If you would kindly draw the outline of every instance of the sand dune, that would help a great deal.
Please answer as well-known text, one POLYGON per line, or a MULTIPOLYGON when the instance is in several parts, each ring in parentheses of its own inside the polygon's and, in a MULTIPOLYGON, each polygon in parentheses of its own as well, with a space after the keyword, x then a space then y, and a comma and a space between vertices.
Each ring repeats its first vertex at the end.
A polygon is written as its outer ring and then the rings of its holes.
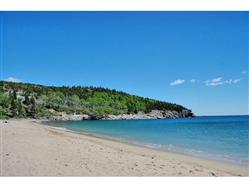
POLYGON ((8 124, 0 120, 1 136, 1 150, 0 154, 2 162, 0 162, 1 176, 248 176, 248 172, 247 167, 242 167, 220 163, 188 156, 172 153, 154 150, 146 148, 123 143, 111 140, 54 129, 34 123, 32 120, 8 120, 8 124))

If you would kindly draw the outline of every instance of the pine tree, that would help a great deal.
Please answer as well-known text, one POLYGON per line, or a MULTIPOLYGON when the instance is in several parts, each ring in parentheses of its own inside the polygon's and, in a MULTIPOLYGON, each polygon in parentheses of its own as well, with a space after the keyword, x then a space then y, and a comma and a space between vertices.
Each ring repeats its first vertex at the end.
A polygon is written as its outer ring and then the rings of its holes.
POLYGON ((18 114, 17 101, 16 102, 17 98, 16 92, 17 91, 13 90, 11 98, 11 106, 10 107, 11 113, 13 117, 17 117, 18 114))
POLYGON ((20 117, 25 117, 26 116, 26 112, 24 108, 20 99, 18 99, 16 103, 17 105, 17 114, 18 112, 17 116, 20 117))
POLYGON ((35 118, 36 112, 36 106, 34 97, 32 95, 31 101, 30 99, 31 105, 30 113, 31 117, 35 118))
POLYGON ((27 93, 26 92, 24 102, 23 103, 28 106, 30 105, 30 100, 27 93))
POLYGON ((14 88, 12 95, 13 99, 16 100, 17 98, 16 90, 14 88))
POLYGON ((16 100, 13 98, 11 98, 11 107, 10 108, 12 116, 15 117, 18 115, 17 106, 16 100))

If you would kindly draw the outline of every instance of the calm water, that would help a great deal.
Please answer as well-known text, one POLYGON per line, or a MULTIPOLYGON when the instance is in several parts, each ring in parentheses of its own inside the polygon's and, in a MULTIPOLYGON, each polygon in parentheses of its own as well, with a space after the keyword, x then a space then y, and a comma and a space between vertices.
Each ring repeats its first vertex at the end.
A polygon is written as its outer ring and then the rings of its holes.
POLYGON ((110 121, 84 121, 50 122, 45 124, 56 127, 65 128, 72 131, 93 133, 108 136, 126 141, 144 145, 153 148, 188 154, 201 157, 235 163, 238 164, 248 164, 248 153, 249 149, 248 138, 249 133, 248 124, 249 116, 218 116, 214 117, 201 117, 190 119, 175 119, 153 120, 142 120, 110 121))

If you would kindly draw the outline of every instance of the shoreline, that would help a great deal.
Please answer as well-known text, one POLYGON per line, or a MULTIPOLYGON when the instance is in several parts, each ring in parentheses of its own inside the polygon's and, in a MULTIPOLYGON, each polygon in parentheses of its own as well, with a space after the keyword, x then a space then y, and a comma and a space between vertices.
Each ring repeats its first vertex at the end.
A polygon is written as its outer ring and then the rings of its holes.
MULTIPOLYGON (((222 164, 229 165, 237 167, 237 166, 241 167, 242 165, 242 167, 247 163, 236 163, 231 161, 227 161, 220 159, 216 159, 208 157, 201 156, 197 155, 189 154, 185 152, 162 149, 144 144, 140 142, 131 141, 120 138, 97 133, 82 131, 74 131, 66 128, 50 126, 45 124, 47 122, 53 122, 55 121, 46 120, 48 121, 41 120, 37 120, 39 121, 32 121, 40 125, 42 125, 59 131, 63 131, 77 134, 82 135, 89 136, 95 138, 103 139, 116 142, 125 144, 133 146, 136 146, 144 148, 158 151, 163 152, 186 156, 188 157, 192 157, 198 159, 205 160, 213 162, 218 162, 216 163, 222 164)), ((246 164, 249 166, 249 163, 246 164)), ((152 119, 148 119, 146 120, 150 120, 152 119)))
POLYGON ((85 176, 248 176, 248 168, 246 167, 223 163, 178 153, 150 148, 141 145, 137 145, 111 138, 96 136, 92 134, 80 133, 74 131, 58 129, 41 124, 44 120, 36 120, 30 119, 18 120, 7 120, 9 123, 0 123, 3 134, 3 153, 0 154, 3 156, 3 167, 2 176, 85 176), (29 149, 25 150, 20 149, 21 146, 26 147, 31 146, 37 148, 30 153, 27 153, 29 149), (86 167, 77 167, 82 161, 86 167), (72 168, 69 168, 69 165, 76 165, 72 168), (56 158, 51 162, 50 158, 56 158), (51 155, 51 157, 47 157, 47 154, 51 155), (29 168, 33 168, 33 173, 29 168), (36 156, 40 159, 35 160, 36 156), (14 156, 11 159, 10 154, 14 156), (103 155, 99 158, 97 155, 103 155), (58 165, 54 163, 59 161, 58 165), (58 150, 56 152, 50 150, 58 150), (64 155, 63 159, 60 155, 64 155), (26 162, 23 166, 22 162, 26 162), (24 133, 28 136, 23 136, 24 133), (43 156, 39 155, 40 152, 43 156), (59 171, 63 171, 61 174, 59 171), (65 164, 61 163, 68 162, 65 164))
MULTIPOLYGON (((147 120, 152 119, 150 120, 157 119, 167 119, 186 118, 192 118, 196 116, 190 112, 189 114, 189 110, 178 111, 172 110, 172 111, 152 110, 152 111, 147 113, 141 112, 141 111, 135 114, 123 114, 113 115, 111 114, 100 116, 85 114, 66 114, 65 112, 61 112, 56 115, 48 116, 44 118, 45 120, 54 121, 71 121, 90 120, 147 120)), ((40 119, 43 120, 43 118, 40 119)))

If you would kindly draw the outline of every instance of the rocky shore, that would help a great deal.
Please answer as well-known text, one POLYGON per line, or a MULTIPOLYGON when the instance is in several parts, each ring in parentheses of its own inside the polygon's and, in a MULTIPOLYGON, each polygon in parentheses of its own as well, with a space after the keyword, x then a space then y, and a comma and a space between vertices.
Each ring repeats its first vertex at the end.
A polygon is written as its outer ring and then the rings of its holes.
POLYGON ((95 116, 84 114, 69 114, 61 113, 55 116, 51 116, 46 119, 50 120, 60 120, 64 121, 69 120, 132 120, 151 119, 155 119, 178 118, 182 118, 193 117, 193 114, 186 110, 180 112, 174 111, 165 111, 153 110, 149 113, 138 112, 137 114, 127 114, 113 115, 99 116, 95 116))

